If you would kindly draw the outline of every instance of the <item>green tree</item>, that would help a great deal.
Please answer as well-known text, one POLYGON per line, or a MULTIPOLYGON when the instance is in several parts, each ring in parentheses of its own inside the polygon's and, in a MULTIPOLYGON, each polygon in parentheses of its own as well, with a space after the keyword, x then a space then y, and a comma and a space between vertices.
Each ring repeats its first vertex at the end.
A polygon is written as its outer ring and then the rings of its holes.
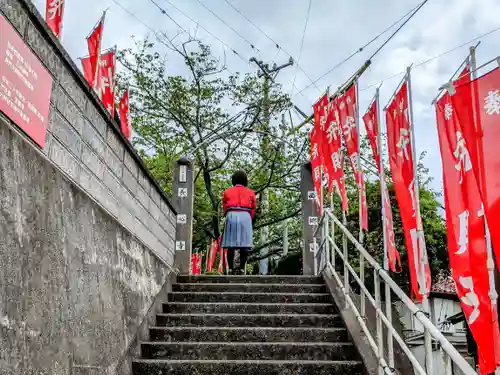
MULTIPOLYGON (((213 56, 209 46, 190 38, 184 42, 176 44, 170 39, 163 42, 169 49, 165 56, 158 53, 155 44, 148 40, 136 42, 135 48, 122 51, 118 58, 125 69, 120 78, 120 85, 130 87, 130 107, 134 134, 133 144, 140 151, 148 166, 166 192, 170 192, 173 163, 182 155, 190 155, 195 165, 194 233, 193 246, 205 249, 209 243, 220 235, 222 218, 221 207, 221 194, 229 186, 231 173, 237 169, 244 169, 249 174, 250 187, 256 191, 258 200, 265 188, 269 193, 270 211, 264 218, 258 205, 255 228, 270 227, 269 243, 256 245, 250 259, 257 260, 260 247, 270 247, 270 255, 280 252, 282 239, 282 222, 286 219, 296 217, 300 211, 298 183, 299 169, 305 154, 304 133, 299 132, 287 138, 288 149, 287 158, 283 154, 284 141, 277 136, 283 133, 278 116, 289 108, 290 102, 288 96, 282 93, 280 85, 275 83, 270 85, 268 106, 270 118, 264 118, 262 89, 263 81, 254 74, 229 73, 223 62, 213 56), (184 73, 180 75, 168 75, 167 65, 175 57, 184 64, 184 73), (260 143, 264 135, 269 135, 269 146, 261 152, 260 143), (269 134, 263 134, 264 125, 269 123, 269 134)), ((292 230, 291 245, 298 248, 300 233, 292 230)))

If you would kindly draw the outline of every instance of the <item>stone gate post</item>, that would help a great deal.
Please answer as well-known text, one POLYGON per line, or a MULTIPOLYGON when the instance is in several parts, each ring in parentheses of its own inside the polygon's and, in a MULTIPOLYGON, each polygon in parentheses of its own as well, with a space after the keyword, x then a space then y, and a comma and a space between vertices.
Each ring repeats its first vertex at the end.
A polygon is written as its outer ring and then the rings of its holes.
MULTIPOLYGON (((315 202, 315 191, 312 176, 311 163, 305 163, 301 169, 301 182, 300 186, 301 190, 302 212, 303 224, 303 275, 314 275, 315 271, 314 262, 315 254, 316 250, 314 244, 314 239, 313 235, 320 219, 319 210, 315 202)), ((316 235, 316 242, 318 248, 321 240, 321 230, 316 235)))
POLYGON ((172 200, 177 210, 175 244, 175 265, 179 270, 181 274, 191 274, 192 242, 193 220, 194 186, 194 164, 186 157, 182 157, 175 163, 174 172, 172 196, 172 200))

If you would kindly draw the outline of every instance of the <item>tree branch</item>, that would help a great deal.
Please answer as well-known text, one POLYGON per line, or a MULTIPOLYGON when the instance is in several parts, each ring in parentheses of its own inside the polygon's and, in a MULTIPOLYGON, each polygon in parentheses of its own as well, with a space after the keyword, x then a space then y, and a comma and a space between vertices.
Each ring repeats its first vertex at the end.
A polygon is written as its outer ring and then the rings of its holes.
POLYGON ((283 217, 276 219, 254 226, 254 229, 260 229, 260 228, 276 224, 286 220, 294 217, 301 213, 302 209, 303 208, 300 208, 295 211, 283 217))

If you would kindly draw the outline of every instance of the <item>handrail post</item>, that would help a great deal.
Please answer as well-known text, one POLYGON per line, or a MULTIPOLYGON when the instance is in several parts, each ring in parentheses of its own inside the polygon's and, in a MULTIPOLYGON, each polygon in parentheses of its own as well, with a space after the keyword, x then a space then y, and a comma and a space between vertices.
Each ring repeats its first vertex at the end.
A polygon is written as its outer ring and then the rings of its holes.
MULTIPOLYGON (((363 227, 363 191, 362 187, 364 184, 364 177, 362 172, 361 157, 361 152, 360 147, 361 143, 360 124, 361 118, 359 110, 359 88, 358 81, 356 78, 355 85, 356 101, 355 109, 356 113, 356 122, 358 142, 357 157, 356 164, 357 162, 358 176, 358 189, 359 231, 359 235, 358 239, 360 244, 363 245, 364 236, 363 227)), ((365 283, 365 275, 364 256, 360 251, 359 268, 360 266, 359 276, 363 284, 365 283)), ((360 312, 362 318, 366 318, 365 295, 363 289, 361 289, 360 296, 360 312)))
MULTIPOLYGON (((345 295, 348 296, 350 291, 349 284, 349 273, 347 265, 348 258, 348 254, 347 237, 345 233, 343 233, 343 254, 345 259, 344 264, 344 285, 345 295)), ((343 216, 343 224, 346 228, 347 224, 346 212, 342 210, 343 216)), ((350 308, 349 307, 346 297, 346 308, 350 308)))
POLYGON ((316 237, 314 237, 313 240, 313 274, 314 276, 318 275, 318 270, 317 272, 318 267, 317 258, 317 254, 319 250, 319 248, 316 237))
POLYGON ((384 375, 384 370, 381 365, 381 359, 384 358, 384 342, 382 326, 382 320, 380 315, 381 311, 381 304, 380 281, 378 272, 374 269, 374 286, 375 290, 376 310, 376 330, 377 336, 378 358, 378 375, 384 375))
MULTIPOLYGON (((365 293, 363 289, 361 289, 360 294, 360 312, 362 317, 366 319, 366 308, 365 293)), ((362 253, 360 253, 360 265, 359 276, 364 286, 365 282, 365 259, 362 253)))
POLYGON ((329 262, 330 264, 330 246, 328 238, 329 224, 329 217, 326 213, 324 218, 323 225, 323 234, 324 248, 325 256, 324 254, 325 262, 325 267, 329 262))
MULTIPOLYGON (((336 258, 335 243, 335 222, 333 219, 331 222, 331 238, 333 242, 332 244, 331 259, 331 263, 333 267, 334 271, 335 269, 336 258)), ((332 205, 332 210, 333 208, 333 203, 332 205)))
MULTIPOLYGON (((385 287, 385 309, 386 313, 385 314, 387 318, 392 326, 392 310, 391 291, 390 286, 384 281, 385 287)), ((388 365, 393 369, 395 365, 394 358, 394 349, 393 336, 391 330, 387 330, 387 337, 388 365)), ((380 270, 380 272, 387 272, 384 270, 380 270)))

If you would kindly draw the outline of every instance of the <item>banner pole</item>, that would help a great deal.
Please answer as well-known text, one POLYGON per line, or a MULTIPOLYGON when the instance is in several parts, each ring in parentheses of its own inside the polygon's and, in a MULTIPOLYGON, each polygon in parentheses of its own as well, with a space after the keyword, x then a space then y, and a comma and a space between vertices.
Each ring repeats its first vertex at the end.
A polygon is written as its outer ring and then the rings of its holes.
POLYGON ((384 268, 387 272, 389 270, 388 249, 387 243, 386 224, 386 215, 384 202, 385 198, 384 196, 385 186, 385 173, 383 164, 382 153, 382 145, 381 134, 382 130, 379 103, 379 89, 377 87, 374 101, 375 101, 377 110, 376 115, 378 127, 377 142, 377 146, 379 153, 380 162, 379 167, 379 172, 381 195, 381 210, 383 230, 383 237, 384 259, 384 268))
MULTIPOLYGON (((385 179, 385 171, 382 158, 383 152, 382 142, 381 138, 382 128, 379 105, 379 88, 376 89, 377 111, 377 115, 379 127, 379 133, 377 138, 377 142, 379 147, 380 161, 381 194, 382 197, 383 223, 384 263, 384 268, 387 272, 389 269, 388 244, 385 221, 386 214, 383 200, 385 200, 383 187, 385 188, 386 184, 385 179)), ((385 281, 385 309, 388 320, 392 323, 392 314, 391 291, 390 286, 385 281)), ((394 368, 395 364, 394 358, 393 337, 391 330, 387 330, 388 354, 388 363, 389 367, 394 368)))
MULTIPOLYGON (((356 104, 355 108, 356 114, 357 144, 358 142, 357 153, 357 161, 356 159, 358 174, 358 194, 359 216, 359 231, 358 240, 360 244, 363 244, 364 237, 363 226, 363 194, 362 190, 363 182, 363 176, 361 164, 361 145, 360 124, 361 118, 359 108, 359 92, 358 79, 355 80, 355 92, 356 104)), ((365 294, 363 290, 361 290, 360 297, 360 312, 362 317, 365 317, 366 313, 365 298, 365 294)), ((359 266, 360 268, 359 275, 364 284, 365 274, 364 256, 360 253, 359 266)))
MULTIPOLYGON (((411 65, 406 70, 406 79, 408 87, 408 104, 411 138, 414 181, 413 179, 414 190, 415 210, 417 225, 417 239, 412 243, 416 244, 417 255, 419 258, 419 270, 418 275, 420 279, 420 292, 422 296, 422 308, 425 314, 430 318, 430 309, 428 297, 428 287, 426 277, 426 266, 428 262, 420 210, 419 191, 419 185, 417 169, 417 160, 414 125, 414 119, 412 101, 411 78, 411 65)), ((428 375, 432 375, 433 371, 432 338, 429 331, 424 328, 424 337, 426 370, 428 375)))
POLYGON ((103 35, 105 18, 107 10, 105 10, 101 18, 102 26, 101 32, 99 38, 99 45, 97 53, 96 70, 94 78, 94 89, 97 93, 99 97, 100 98, 101 98, 100 91, 101 90, 97 91, 97 85, 98 75, 100 67, 100 61, 102 42, 102 37, 103 35))

